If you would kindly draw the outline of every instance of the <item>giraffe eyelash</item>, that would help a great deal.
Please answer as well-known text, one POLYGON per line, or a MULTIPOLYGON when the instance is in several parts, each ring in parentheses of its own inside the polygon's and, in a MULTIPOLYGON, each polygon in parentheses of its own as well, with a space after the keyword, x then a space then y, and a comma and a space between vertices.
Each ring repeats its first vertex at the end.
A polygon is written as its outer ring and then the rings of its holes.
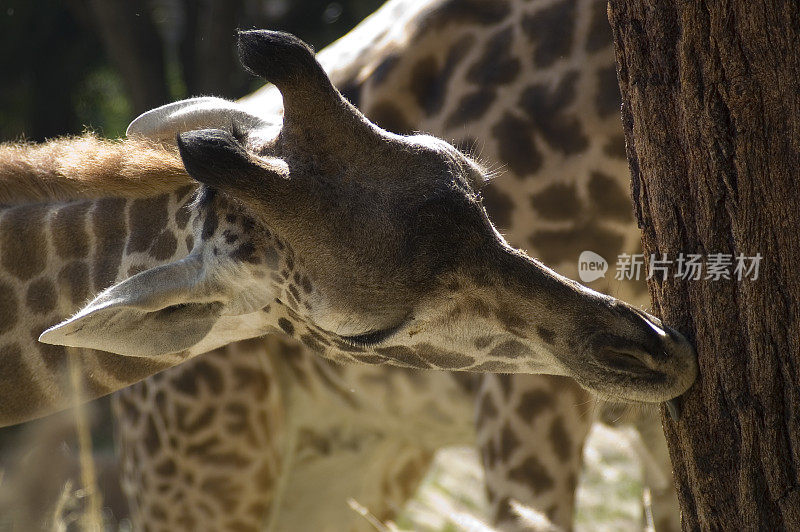
POLYGON ((357 335, 344 336, 340 336, 341 339, 350 344, 356 347, 362 347, 367 348, 379 345, 392 336, 401 328, 402 328, 408 320, 404 319, 397 325, 384 329, 376 330, 357 335))

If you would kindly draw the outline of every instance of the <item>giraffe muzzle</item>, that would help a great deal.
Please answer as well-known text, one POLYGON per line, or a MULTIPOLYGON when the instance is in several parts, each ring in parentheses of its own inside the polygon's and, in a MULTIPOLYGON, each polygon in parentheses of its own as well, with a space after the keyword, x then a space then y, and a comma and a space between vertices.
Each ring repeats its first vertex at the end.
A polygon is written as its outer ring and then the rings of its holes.
MULTIPOLYGON (((617 399, 648 402, 659 402, 670 401, 684 393, 695 381, 697 374, 696 354, 693 347, 682 334, 664 325, 657 319, 637 311, 633 316, 626 316, 628 328, 618 327, 612 332, 602 331, 594 333, 586 343, 586 354, 596 371, 596 375, 585 375, 585 385, 599 393, 617 399)), ((679 415, 677 404, 666 405, 672 415, 679 415)))

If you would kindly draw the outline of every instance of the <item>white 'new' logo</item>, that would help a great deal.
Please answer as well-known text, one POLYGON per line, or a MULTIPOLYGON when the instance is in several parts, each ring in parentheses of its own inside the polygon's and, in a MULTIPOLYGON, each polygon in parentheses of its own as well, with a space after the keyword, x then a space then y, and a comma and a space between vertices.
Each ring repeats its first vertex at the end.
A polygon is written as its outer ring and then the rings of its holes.
POLYGON ((581 281, 587 283, 594 281, 605 276, 608 269, 608 263, 602 256, 592 251, 586 250, 580 254, 578 262, 578 272, 581 281))

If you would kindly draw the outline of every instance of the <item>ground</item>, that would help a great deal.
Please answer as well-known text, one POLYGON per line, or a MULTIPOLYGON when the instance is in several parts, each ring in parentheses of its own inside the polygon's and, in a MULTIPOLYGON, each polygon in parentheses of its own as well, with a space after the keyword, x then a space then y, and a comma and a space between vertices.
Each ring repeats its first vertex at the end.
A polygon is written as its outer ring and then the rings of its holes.
MULTIPOLYGON (((630 532, 642 530, 642 513, 640 499, 642 492, 642 481, 639 463, 631 440, 637 436, 631 429, 613 429, 597 424, 593 428, 584 451, 585 466, 580 480, 577 497, 576 532, 630 532)), ((492 529, 482 524, 481 517, 487 513, 487 502, 482 486, 482 472, 476 451, 470 447, 448 448, 438 454, 433 467, 417 494, 397 521, 397 529, 421 532, 484 532, 492 529)))

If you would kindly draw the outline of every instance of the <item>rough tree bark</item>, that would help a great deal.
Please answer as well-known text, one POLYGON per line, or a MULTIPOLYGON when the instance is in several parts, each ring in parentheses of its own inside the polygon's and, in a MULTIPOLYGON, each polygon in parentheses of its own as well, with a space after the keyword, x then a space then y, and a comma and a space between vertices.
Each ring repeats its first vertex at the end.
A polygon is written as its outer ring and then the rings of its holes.
POLYGON ((609 19, 614 32, 625 134, 632 177, 632 190, 646 255, 666 253, 670 259, 681 253, 762 255, 758 280, 688 280, 654 277, 649 286, 656 311, 694 340, 698 353, 701 377, 682 399, 682 413, 677 422, 663 418, 682 509, 684 530, 800 530, 800 220, 800 4, 783 0, 753 0, 662 2, 643 0, 610 0, 609 19))

